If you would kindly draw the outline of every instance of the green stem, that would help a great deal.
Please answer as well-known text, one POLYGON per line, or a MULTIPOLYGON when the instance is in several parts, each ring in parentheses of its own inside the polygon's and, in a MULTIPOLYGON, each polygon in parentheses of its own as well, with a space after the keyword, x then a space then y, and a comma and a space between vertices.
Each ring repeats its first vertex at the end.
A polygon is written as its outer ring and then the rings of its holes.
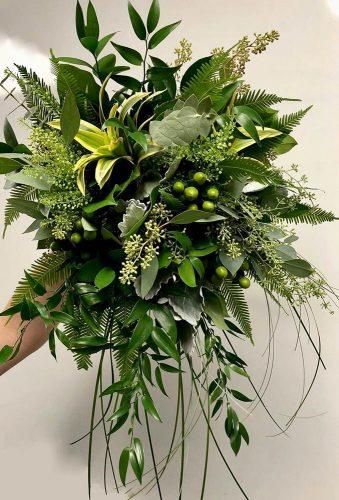
POLYGON ((181 361, 180 359, 179 368, 180 369, 179 376, 179 388, 181 404, 181 461, 180 469, 179 492, 179 500, 183 499, 182 498, 182 490, 184 474, 185 456, 185 404, 184 397, 183 382, 181 368, 181 361))
POLYGON ((246 500, 249 500, 249 498, 245 492, 234 474, 225 458, 212 429, 208 420, 203 403, 202 403, 198 388, 195 379, 196 374, 193 368, 191 358, 187 357, 190 368, 192 378, 194 386, 198 399, 200 406, 208 427, 210 433, 217 449, 226 467, 246 500))
POLYGON ((146 72, 146 65, 148 53, 149 48, 148 45, 148 40, 147 38, 145 42, 146 46, 145 55, 143 61, 143 91, 145 91, 146 72))
POLYGON ((154 470, 158 489, 159 497, 160 500, 164 499, 163 498, 162 495, 161 490, 158 473, 153 446, 152 440, 149 423, 148 416, 146 410, 145 411, 144 410, 145 416, 147 431, 149 442, 151 453, 153 465, 154 470))
POLYGON ((208 463, 209 456, 210 434, 210 398, 208 394, 207 401, 207 427, 206 446, 205 459, 204 470, 202 486, 200 500, 203 500, 205 491, 207 475, 208 463))
MULTIPOLYGON (((100 403, 102 418, 102 422, 104 433, 106 444, 105 462, 104 469, 104 485, 106 496, 107 494, 107 479, 106 474, 107 454, 109 459, 116 489, 119 494, 119 491, 116 477, 112 458, 111 453, 109 441, 109 436, 107 435, 107 431, 105 419, 104 412, 103 398, 100 398, 100 403)), ((100 392, 104 391, 103 390, 102 381, 102 374, 100 377, 100 392)))

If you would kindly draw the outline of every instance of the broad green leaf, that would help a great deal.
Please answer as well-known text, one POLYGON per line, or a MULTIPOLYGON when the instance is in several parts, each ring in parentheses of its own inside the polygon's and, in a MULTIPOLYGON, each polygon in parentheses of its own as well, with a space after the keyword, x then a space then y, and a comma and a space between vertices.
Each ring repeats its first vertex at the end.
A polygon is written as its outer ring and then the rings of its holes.
POLYGON ((30 287, 34 292, 35 294, 39 296, 43 296, 46 292, 46 288, 33 277, 26 271, 25 272, 25 276, 28 283, 30 287))
POLYGON ((99 35, 99 24, 95 9, 91 1, 90 0, 88 5, 87 12, 87 17, 86 36, 89 37, 94 37, 98 39, 99 35))
POLYGON ((142 404, 145 410, 156 420, 160 422, 161 422, 161 419, 157 410, 154 405, 153 401, 149 395, 146 395, 142 396, 142 404))
POLYGON ((140 53, 134 49, 128 47, 111 42, 113 46, 117 51, 125 60, 131 64, 139 66, 143 63, 143 59, 140 53))
POLYGON ((190 250, 192 247, 192 242, 190 238, 184 233, 179 231, 172 231, 168 234, 172 237, 181 245, 184 250, 190 250))
POLYGON ((294 259, 284 262, 282 265, 283 268, 291 274, 297 277, 304 278, 309 277, 314 271, 313 267, 306 261, 301 259, 294 259))
POLYGON ((103 78, 107 76, 114 71, 115 68, 116 58, 115 54, 108 54, 102 58, 98 61, 97 66, 95 65, 94 67, 98 72, 101 78, 103 78))
POLYGON ((138 322, 135 328, 129 343, 129 350, 134 350, 138 348, 144 344, 152 333, 153 325, 153 321, 149 316, 145 315, 145 316, 141 317, 138 322))
POLYGON ((249 378, 249 376, 246 371, 242 368, 234 364, 229 364, 231 365, 228 365, 231 370, 238 374, 247 378, 249 378))
POLYGON ((61 62, 69 64, 79 65, 80 66, 84 66, 88 67, 92 69, 92 65, 85 61, 77 58, 69 57, 59 57, 54 59, 57 62, 61 62))
POLYGON ((212 222, 224 220, 225 218, 216 214, 211 213, 199 210, 187 210, 172 218, 169 222, 171 224, 184 225, 196 222, 212 222))
POLYGON ((0 174, 6 174, 22 168, 24 165, 15 160, 10 158, 0 157, 0 174))
POLYGON ((283 244, 276 246, 276 252, 279 258, 284 261, 288 261, 298 259, 297 253, 295 249, 289 245, 283 244))
POLYGON ((128 3, 128 10, 130 19, 135 33, 140 40, 146 40, 147 35, 146 33, 146 29, 143 21, 140 15, 136 10, 130 1, 128 3))
POLYGON ((51 318, 55 321, 59 323, 66 324, 76 327, 80 326, 79 325, 78 321, 72 316, 62 311, 52 311, 50 314, 51 318))
POLYGON ((44 191, 50 191, 52 184, 52 179, 47 176, 45 169, 41 168, 41 171, 40 175, 30 176, 29 172, 23 171, 17 172, 13 172, 5 176, 10 181, 15 183, 33 187, 39 190, 44 191))
MULTIPOLYGON (((96 152, 100 147, 108 145, 110 141, 108 135, 97 127, 88 122, 81 120, 79 130, 74 139, 81 145, 86 149, 92 152, 96 152)), ((47 124, 56 130, 61 130, 60 120, 55 120, 47 124)))
POLYGON ((244 105, 239 105, 241 106, 235 106, 233 109, 234 113, 237 115, 241 114, 245 114, 249 118, 255 123, 259 125, 263 128, 264 128, 264 122, 262 118, 258 112, 252 108, 248 106, 244 105))
POLYGON ((134 322, 138 320, 146 314, 150 307, 150 304, 146 301, 140 299, 135 305, 132 310, 130 314, 124 324, 129 325, 134 322))
POLYGON ((14 148, 19 145, 14 131, 10 123, 7 118, 5 118, 4 127, 4 136, 6 144, 7 144, 13 148, 14 148))
POLYGON ((134 132, 129 132, 129 137, 131 137, 135 142, 141 146, 144 151, 147 151, 147 139, 146 135, 142 132, 141 131, 138 131, 134 132))
POLYGON ((119 463, 119 473, 121 481, 124 486, 126 485, 126 479, 129 462, 130 454, 130 450, 128 447, 124 448, 120 456, 119 463))
POLYGON ((80 115, 77 103, 75 96, 72 91, 68 91, 66 95, 64 103, 62 108, 60 122, 61 132, 66 144, 70 144, 73 140, 79 130, 80 124, 80 115))
POLYGON ((171 339, 175 342, 177 338, 177 325, 172 313, 170 309, 163 305, 159 306, 155 304, 152 308, 152 312, 156 320, 167 334, 171 337, 171 339))
MULTIPOLYGON (((243 127, 237 128, 241 133, 249 138, 244 139, 240 138, 235 138, 229 151, 230 154, 242 151, 243 150, 256 143, 257 142, 253 139, 251 137, 243 127)), ((260 141, 276 137, 282 135, 282 132, 274 129, 269 128, 265 128, 264 130, 260 127, 256 127, 257 132, 259 136, 260 141)))
POLYGON ((96 56, 98 57, 104 49, 108 43, 111 39, 117 32, 115 32, 105 36, 100 40, 99 40, 95 53, 96 56))
POLYGON ((138 92, 127 99, 123 102, 120 110, 119 117, 120 121, 123 123, 128 113, 135 105, 136 104, 150 95, 150 93, 148 92, 138 92))
POLYGON ((178 21, 178 22, 168 25, 162 28, 152 35, 152 36, 149 42, 149 49, 153 49, 159 45, 163 40, 169 36, 171 32, 177 28, 180 25, 181 21, 178 21))
POLYGON ((204 309, 206 313, 214 322, 215 326, 223 330, 227 330, 227 326, 224 320, 225 316, 227 316, 227 313, 224 301, 219 295, 206 289, 203 291, 204 297, 204 309))
POLYGON ((234 276, 238 270, 239 270, 245 259, 245 255, 241 255, 238 257, 233 259, 224 252, 223 251, 219 253, 219 257, 222 264, 227 268, 230 273, 234 276))
POLYGON ((146 297, 148 293, 151 289, 156 279, 158 273, 159 267, 158 260, 156 256, 155 256, 151 262, 149 266, 141 271, 141 297, 144 298, 146 297))
POLYGON ((106 389, 102 392, 101 397, 113 394, 116 392, 120 392, 125 390, 126 388, 130 386, 130 380, 119 380, 119 381, 112 384, 106 389))
POLYGON ((119 75, 112 75, 112 79, 120 85, 134 91, 134 92, 138 92, 141 90, 142 84, 140 81, 134 78, 129 76, 119 75))
POLYGON ((240 86, 242 82, 241 81, 237 81, 235 82, 230 84, 223 88, 220 97, 216 100, 214 101, 213 105, 213 109, 218 113, 224 109, 227 106, 238 87, 240 86))
POLYGON ((164 352, 175 360, 179 363, 180 357, 177 349, 175 344, 166 332, 160 328, 155 327, 152 332, 152 338, 155 343, 159 348, 160 350, 164 352))
POLYGON ((98 41, 97 37, 90 36, 86 36, 80 40, 82 45, 93 54, 94 54, 96 50, 98 45, 98 41))
POLYGON ((105 267, 96 275, 95 280, 94 282, 96 287, 100 290, 105 288, 111 284, 115 279, 116 275, 115 271, 111 268, 109 267, 105 267))
POLYGON ((128 157, 119 157, 114 159, 105 158, 101 158, 98 162, 95 171, 95 179, 101 189, 102 189, 112 175, 113 170, 117 164, 119 162, 123 159, 128 159, 128 157))
POLYGON ((0 350, 0 365, 4 363, 10 359, 13 353, 13 347, 6 345, 0 350))
POLYGON ((143 223, 147 214, 147 208, 145 204, 137 200, 131 199, 127 207, 126 212, 123 217, 123 221, 118 224, 118 228, 120 229, 122 238, 126 238, 130 236, 136 232, 143 223))
POLYGON ((286 153, 288 152, 299 143, 290 135, 285 135, 283 136, 282 136, 277 145, 274 146, 274 151, 277 155, 281 155, 286 153))
POLYGON ((218 247, 217 245, 210 245, 203 248, 192 248, 194 249, 190 250, 189 255, 191 257, 201 257, 209 255, 217 251, 218 247))
POLYGON ((197 257, 191 257, 190 255, 190 260, 195 270, 202 279, 205 273, 205 268, 203 262, 197 257))
POLYGON ((195 272, 192 264, 187 258, 183 260, 183 262, 179 265, 178 269, 178 273, 182 281, 188 286, 193 288, 196 287, 196 283, 195 272))
POLYGON ((258 132, 254 123, 250 117, 246 114, 244 113, 240 113, 236 115, 237 124, 238 122, 253 140, 260 146, 260 141, 258 132))
POLYGON ((157 28, 160 17, 160 9, 159 0, 153 0, 151 5, 149 11, 147 19, 147 27, 148 33, 151 33, 157 28))
POLYGON ((211 123, 207 117, 198 113, 192 106, 186 106, 179 110, 175 110, 170 113, 160 121, 155 120, 150 123, 150 134, 154 142, 160 146, 166 147, 173 146, 180 146, 189 144, 195 140, 200 136, 205 137, 209 134, 211 127, 211 123))

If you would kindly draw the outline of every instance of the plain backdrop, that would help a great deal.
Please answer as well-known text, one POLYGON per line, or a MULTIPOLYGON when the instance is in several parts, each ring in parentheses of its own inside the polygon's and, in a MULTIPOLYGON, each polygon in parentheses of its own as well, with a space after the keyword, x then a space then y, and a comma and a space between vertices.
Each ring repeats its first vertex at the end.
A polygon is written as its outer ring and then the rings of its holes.
MULTIPOLYGON (((243 35, 277 29, 282 38, 263 55, 255 57, 248 66, 247 81, 255 88, 264 88, 279 95, 303 98, 302 106, 315 105, 294 134, 300 145, 279 161, 287 166, 297 162, 309 179, 309 184, 319 188, 319 203, 339 214, 338 118, 339 114, 339 31, 339 0, 240 0, 232 2, 228 0, 163 0, 161 25, 182 19, 182 25, 155 53, 169 62, 173 61, 173 50, 183 36, 192 41, 195 59, 206 55, 215 47, 231 45, 243 35)), ((87 442, 72 448, 68 443, 87 431, 95 371, 77 372, 71 356, 58 345, 58 364, 52 359, 46 346, 0 379, 0 467, 1 497, 5 500, 32 499, 41 500, 86 499, 86 476, 87 442)), ((328 371, 321 370, 312 393, 287 436, 271 437, 279 432, 260 406, 245 420, 251 435, 251 447, 242 449, 238 457, 233 457, 223 431, 222 418, 217 424, 217 435, 233 469, 252 500, 339 500, 338 478, 339 456, 339 406, 338 401, 339 367, 338 315, 330 316, 315 304, 314 309, 321 331, 323 355, 328 371)), ((87 57, 75 37, 73 0, 0 0, 0 64, 2 68, 14 61, 30 66, 49 80, 48 50, 53 47, 57 55, 87 57)), ((283 317, 276 332, 274 344, 274 364, 270 385, 263 399, 275 417, 283 426, 297 406, 304 388, 301 349, 295 349, 297 335, 290 318, 283 317)), ((21 235, 28 221, 20 221, 11 229, 0 247, 1 303, 5 304, 18 280, 37 254, 30 235, 21 235)), ((323 270, 331 284, 339 284, 338 260, 339 224, 335 223, 314 227, 299 227, 298 251, 323 270)), ((265 301, 261 291, 254 286, 248 294, 254 327, 255 348, 242 342, 236 346, 247 361, 255 383, 259 386, 266 368, 268 334, 265 301)), ((115 41, 138 45, 129 25, 126 0, 95 0, 103 34, 120 30, 115 41)), ((189 441, 183 499, 194 500, 199 497, 205 434, 204 426, 199 422, 189 441)), ((208 480, 205 498, 209 500, 237 500, 242 498, 212 445, 208 480)), ((170 439, 171 425, 165 417, 173 417, 175 381, 167 381, 172 399, 159 398, 158 406, 165 423, 152 425, 159 460, 170 439)), ((102 500, 105 496, 102 484, 104 442, 99 433, 95 449, 93 500, 102 500)), ((172 465, 162 480, 164 499, 178 499, 176 463, 172 465)), ((306 374, 305 383, 310 383, 316 362, 315 353, 302 335, 306 374)), ((123 431, 115 439, 112 451, 115 458, 128 441, 123 431)), ((150 0, 136 0, 135 4, 140 11, 146 12, 150 0)), ((11 108, 8 102, 0 105, 1 121, 11 108)), ((18 124, 20 136, 26 135, 25 127, 18 124)), ((1 191, 1 209, 3 214, 5 194, 1 191)), ((109 479, 110 497, 116 499, 112 486, 109 479)), ((148 498, 158 498, 154 489, 148 498)), ((295 108, 289 105, 284 108, 288 111, 295 108)))

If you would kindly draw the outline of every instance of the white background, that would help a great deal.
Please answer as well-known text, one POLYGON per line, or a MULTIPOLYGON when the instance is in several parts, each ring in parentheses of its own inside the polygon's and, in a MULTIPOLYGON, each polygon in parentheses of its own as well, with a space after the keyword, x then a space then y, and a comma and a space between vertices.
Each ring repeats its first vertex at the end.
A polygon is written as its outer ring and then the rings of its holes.
MULTIPOLYGON (((227 48, 243 35, 278 29, 282 38, 263 55, 256 57, 248 67, 247 78, 254 88, 264 88, 279 95, 302 98, 304 106, 315 105, 295 134, 300 145, 281 160, 287 165, 298 162, 312 185, 320 188, 319 202, 339 215, 338 114, 339 62, 338 1, 314 0, 240 0, 232 2, 224 0, 163 0, 162 5, 162 25, 183 18, 183 23, 156 54, 170 62, 178 40, 186 36, 193 44, 195 58, 207 55, 212 48, 223 45, 227 48)), ((47 346, 0 379, 0 451, 1 497, 6 500, 17 500, 22 498, 82 500, 86 498, 86 442, 75 448, 67 444, 87 430, 95 372, 77 373, 70 355, 60 347, 58 351, 58 364, 51 358, 47 346)), ((338 481, 339 453, 338 354, 339 350, 338 317, 326 314, 315 305, 314 309, 320 326, 327 372, 321 371, 314 389, 287 437, 268 437, 278 432, 260 407, 245 420, 251 435, 251 444, 234 459, 224 434, 221 421, 217 424, 219 440, 235 472, 252 500, 339 500, 338 481)), ((87 57, 76 39, 74 27, 74 2, 67 0, 0 0, 0 63, 2 67, 14 61, 26 64, 48 78, 48 50, 53 47, 57 55, 87 57)), ((296 334, 290 319, 283 317, 275 337, 275 359, 271 383, 264 400, 280 424, 285 423, 298 405, 302 389, 302 367, 300 350, 295 350, 296 334)), ((37 254, 29 235, 20 236, 25 220, 10 229, 0 248, 1 303, 5 304, 17 282, 37 254)), ((339 284, 338 259, 339 225, 335 223, 316 227, 301 227, 298 250, 324 271, 331 284, 339 284)), ((249 293, 254 326, 255 348, 241 343, 236 347, 247 360, 255 383, 259 386, 265 370, 267 337, 267 315, 263 296, 259 289, 253 287, 249 293)), ((136 42, 130 33, 125 0, 96 0, 103 34, 119 30, 116 41, 127 44, 136 42)), ((205 434, 204 425, 198 425, 190 440, 187 458, 187 471, 183 498, 189 500, 199 499, 205 434)), ((208 483, 205 498, 209 500, 237 500, 242 498, 212 446, 208 483)), ((102 483, 103 440, 99 436, 95 452, 93 499, 105 499, 102 483)), ((162 480, 164 499, 177 499, 177 470, 173 465, 162 480)), ((160 457, 170 440, 171 423, 152 426, 160 457)), ((308 342, 303 337, 306 368, 306 383, 310 381, 317 360, 308 342)), ((174 398, 169 401, 159 400, 160 415, 172 417, 174 398)), ((122 432, 117 437, 112 450, 116 457, 127 442, 122 432)), ((149 1, 139 0, 134 3, 141 10, 146 10, 149 1)), ((2 103, 0 116, 2 121, 9 108, 2 103)), ((168 382, 174 396, 175 382, 168 382)), ((1 192, 1 210, 6 196, 1 192)), ((154 489, 149 498, 158 498, 154 489)))

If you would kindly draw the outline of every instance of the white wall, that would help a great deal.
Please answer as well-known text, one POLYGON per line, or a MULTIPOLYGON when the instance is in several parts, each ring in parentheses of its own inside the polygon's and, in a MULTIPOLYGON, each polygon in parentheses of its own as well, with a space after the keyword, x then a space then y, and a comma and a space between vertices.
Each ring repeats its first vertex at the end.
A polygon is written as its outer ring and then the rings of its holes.
MULTIPOLYGON (((195 58, 205 55, 215 46, 228 46, 243 35, 275 29, 280 31, 282 39, 266 53, 255 58, 248 68, 247 79, 255 88, 265 88, 280 95, 302 98, 305 106, 314 103, 314 107, 295 134, 301 145, 283 159, 287 165, 298 161, 312 184, 320 188, 319 199, 323 206, 339 213, 338 123, 339 87, 339 19, 330 10, 329 5, 339 5, 339 0, 240 0, 233 2, 222 0, 162 1, 163 24, 182 18, 184 23, 159 51, 159 56, 169 60, 177 41, 184 36, 193 42, 195 58)), ((86 498, 86 444, 71 448, 68 443, 87 429, 91 396, 95 373, 77 373, 70 356, 59 347, 57 365, 46 347, 0 379, 0 448, 1 498, 11 500, 26 498, 57 500, 61 498, 78 500, 86 498)), ((337 316, 328 316, 315 305, 315 311, 321 330, 327 372, 321 371, 314 389, 287 437, 267 437, 278 432, 260 407, 246 420, 251 434, 251 446, 241 451, 237 459, 232 457, 220 422, 218 435, 233 468, 253 500, 339 500, 337 480, 339 461, 339 416, 338 391, 339 378, 337 316)), ((19 60, 44 73, 48 65, 44 56, 52 46, 58 55, 85 55, 74 39, 74 2, 67 0, 0 0, 0 65, 19 60)), ((275 363, 271 383, 264 400, 282 425, 297 406, 302 390, 301 352, 295 349, 296 335, 290 319, 283 317, 275 338, 275 363)), ((335 224, 318 227, 304 227, 299 230, 302 237, 298 249, 325 273, 332 284, 339 283, 338 260, 339 226, 335 224)), ((19 223, 1 243, 0 264, 1 302, 5 303, 24 270, 35 257, 34 245, 29 236, 18 236, 25 224, 19 223)), ((262 292, 253 288, 250 294, 256 346, 237 345, 243 357, 249 360, 249 368, 258 386, 264 373, 266 358, 262 356, 267 344, 267 316, 262 292)), ((199 498, 205 431, 199 424, 189 444, 184 498, 188 500, 199 498)), ((125 31, 128 25, 125 0, 97 0, 96 4, 104 32, 122 30, 116 39, 128 43, 132 38, 125 31)), ((209 478, 205 498, 236 500, 242 498, 212 447, 209 478)), ((94 500, 103 499, 102 477, 103 443, 100 438, 95 454, 94 481, 94 500)), ((172 468, 164 477, 162 484, 165 500, 177 499, 176 470, 172 468)), ((310 381, 316 360, 310 345, 304 338, 306 381, 310 381)), ((154 425, 153 432, 160 449, 164 450, 170 435, 169 426, 154 425)), ((160 404, 161 415, 173 412, 174 400, 160 404)), ((123 434, 117 438, 116 453, 120 452, 125 443, 123 434)), ((135 4, 143 10, 149 2, 144 0, 136 0, 135 4)), ((1 120, 9 107, 1 104, 1 120)), ((1 210, 4 205, 4 193, 1 192, 1 210)), ((154 490, 149 498, 158 498, 154 490)))

